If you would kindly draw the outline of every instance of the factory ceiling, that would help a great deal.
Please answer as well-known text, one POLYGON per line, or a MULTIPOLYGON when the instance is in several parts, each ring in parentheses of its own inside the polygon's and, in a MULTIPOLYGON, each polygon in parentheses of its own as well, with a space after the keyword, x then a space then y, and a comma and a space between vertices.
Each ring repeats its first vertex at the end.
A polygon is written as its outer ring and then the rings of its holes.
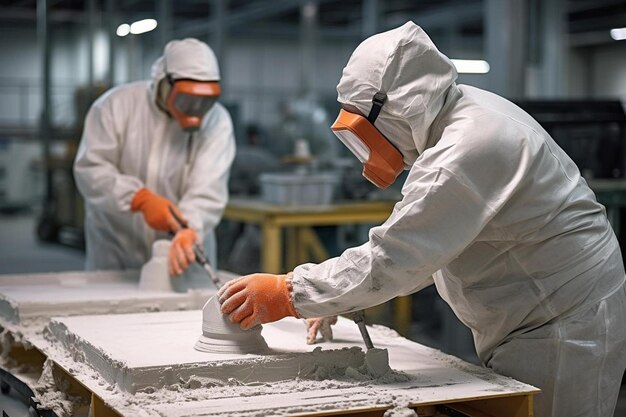
MULTIPOLYGON (((52 23, 84 23, 91 6, 98 16, 105 16, 106 10, 114 10, 116 20, 169 16, 173 37, 189 36, 204 37, 216 29, 216 16, 224 16, 221 24, 230 36, 261 36, 292 37, 300 34, 302 15, 300 8, 307 0, 80 0, 46 0, 50 9, 50 19, 52 23)), ((480 36, 483 31, 484 0, 317 0, 319 33, 322 38, 335 38, 358 39, 364 36, 364 21, 378 8, 378 20, 375 27, 382 29, 393 27, 411 19, 430 31, 455 29, 459 34, 480 36)), ((578 46, 610 42, 608 32, 611 28, 622 27, 626 21, 626 0, 567 0, 568 26, 572 44, 578 46)), ((43 0, 1 0, 0 5, 0 24, 10 24, 35 23, 37 3, 43 0)), ((527 0, 530 10, 538 8, 541 0, 527 0)))

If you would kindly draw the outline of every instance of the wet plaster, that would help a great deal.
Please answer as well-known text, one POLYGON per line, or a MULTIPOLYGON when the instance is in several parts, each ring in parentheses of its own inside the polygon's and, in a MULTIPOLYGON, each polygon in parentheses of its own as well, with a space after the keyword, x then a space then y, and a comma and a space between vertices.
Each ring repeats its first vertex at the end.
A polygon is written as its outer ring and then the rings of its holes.
MULTIPOLYGON (((376 348, 387 349, 392 371, 380 376, 373 376, 367 372, 361 337, 355 324, 341 317, 334 329, 335 341, 312 346, 306 344, 305 324, 295 318, 265 325, 262 333, 269 346, 270 355, 229 355, 200 352, 193 348, 201 333, 202 314, 200 309, 208 297, 197 294, 136 294, 138 271, 122 273, 73 273, 0 276, 0 326, 4 327, 3 340, 8 336, 12 343, 42 351, 47 358, 46 370, 53 364, 62 368, 121 415, 189 417, 210 416, 252 416, 400 407, 427 402, 456 401, 465 398, 487 397, 534 391, 531 387, 403 338, 391 329, 378 326, 369 329, 376 348), (147 311, 183 309, 195 306, 198 310, 143 313, 147 311)), ((35 390, 42 405, 54 409, 60 416, 69 415, 79 404, 64 394, 62 385, 50 380, 44 372, 35 390)))
MULTIPOLYGON (((21 327, 33 327, 41 331, 51 316, 66 316, 92 314, 112 314, 157 311, 186 310, 201 308, 209 297, 217 291, 208 282, 208 287, 180 292, 146 291, 139 288, 139 271, 134 270, 123 271, 66 272, 62 273, 8 275, 0 276, 0 324, 5 323, 21 327)), ((220 271, 220 275, 226 280, 236 276, 229 273, 220 271)))
POLYGON ((365 357, 357 326, 350 320, 340 318, 335 329, 335 341, 307 346, 304 322, 296 319, 287 319, 263 326, 263 335, 269 346, 270 355, 223 354, 200 352, 192 347, 201 333, 202 311, 123 315, 70 317, 53 319, 49 327, 50 339, 55 341, 55 355, 83 380, 104 392, 105 401, 119 411, 131 414, 141 408, 143 415, 188 417, 219 415, 263 415, 336 410, 403 407, 407 405, 533 391, 531 387, 402 338, 392 330, 377 326, 369 328, 373 341, 378 348, 387 350, 392 371, 380 376, 370 375, 363 366, 365 357))

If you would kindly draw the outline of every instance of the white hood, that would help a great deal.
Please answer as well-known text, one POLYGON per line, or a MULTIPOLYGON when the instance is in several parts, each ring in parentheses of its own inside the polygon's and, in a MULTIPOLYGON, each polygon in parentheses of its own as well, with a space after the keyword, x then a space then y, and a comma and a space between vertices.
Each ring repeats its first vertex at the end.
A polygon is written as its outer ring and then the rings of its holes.
POLYGON ((374 94, 379 91, 386 92, 388 99, 374 125, 401 151, 406 166, 410 167, 427 146, 429 129, 433 121, 443 107, 448 90, 455 82, 457 75, 454 65, 447 57, 440 53, 425 32, 414 23, 409 21, 401 27, 372 36, 361 43, 353 53, 343 71, 342 77, 337 87, 339 102, 356 106, 366 116, 370 111, 374 94))
POLYGON ((151 69, 152 82, 150 87, 153 98, 155 93, 155 88, 159 83, 166 76, 166 72, 172 75, 174 79, 191 79, 201 81, 220 81, 220 73, 217 59, 211 48, 205 43, 193 38, 188 38, 181 40, 172 40, 166 44, 163 55, 156 60, 151 69))

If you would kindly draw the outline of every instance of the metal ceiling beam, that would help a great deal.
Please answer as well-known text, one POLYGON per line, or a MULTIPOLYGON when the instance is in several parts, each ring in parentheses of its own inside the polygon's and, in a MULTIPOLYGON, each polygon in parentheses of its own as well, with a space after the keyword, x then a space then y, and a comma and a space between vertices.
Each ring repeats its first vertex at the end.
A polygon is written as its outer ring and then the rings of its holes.
POLYGON ((540 41, 542 45, 541 68, 541 96, 553 98, 562 97, 566 94, 567 88, 567 63, 569 56, 567 25, 567 7, 566 0, 552 0, 541 3, 542 21, 543 30, 541 32, 543 35, 540 41))
POLYGON ((414 14, 406 13, 405 12, 388 15, 384 22, 385 28, 390 28, 398 26, 404 23, 409 19, 413 20, 417 24, 426 30, 430 30, 440 28, 446 28, 450 26, 456 26, 469 21, 479 21, 483 19, 484 14, 484 10, 482 1, 474 1, 465 2, 462 7, 457 4, 452 4, 444 5, 435 9, 414 14))
POLYGON ((362 38, 366 38, 376 33, 377 34, 380 16, 379 0, 364 0, 362 6, 362 38))
POLYGON ((157 28, 159 40, 159 47, 164 47, 167 42, 171 39, 172 27, 172 0, 159 0, 156 7, 156 11, 158 22, 158 26, 157 28))
POLYGON ((588 0, 581 2, 582 1, 572 2, 570 1, 568 5, 568 12, 572 13, 581 12, 598 9, 600 9, 621 4, 623 4, 623 0, 588 0))
MULTIPOLYGON (((278 2, 273 0, 266 0, 254 3, 243 10, 231 12, 226 25, 234 30, 230 32, 235 34, 246 33, 260 33, 279 36, 297 36, 299 32, 299 27, 295 23, 291 28, 287 25, 274 25, 270 28, 259 27, 252 28, 243 24, 271 17, 298 8, 303 0, 286 0, 278 2)), ((424 28, 429 30, 461 24, 465 22, 481 20, 483 16, 483 9, 482 2, 474 0, 460 7, 456 4, 446 5, 433 10, 415 14, 397 13, 384 19, 378 29, 386 29, 398 26, 411 19, 424 28)), ((362 34, 362 29, 358 21, 358 28, 349 25, 346 29, 325 27, 319 34, 324 38, 348 38, 359 39, 362 34)), ((188 23, 175 34, 180 37, 189 36, 200 36, 212 30, 207 19, 199 19, 194 22, 188 23)), ((327 3, 335 0, 320 0, 320 3, 327 3)))
MULTIPOLYGON (((241 26, 231 30, 229 34, 240 36, 261 37, 271 37, 295 39, 299 36, 300 30, 298 24, 272 24, 268 25, 241 26)), ((346 27, 324 27, 322 31, 318 34, 319 39, 323 41, 336 40, 355 40, 360 38, 362 30, 360 24, 346 27)))
MULTIPOLYGON (((214 0, 211 5, 212 9, 211 12, 212 18, 211 16, 212 23, 215 28, 212 32, 209 41, 217 57, 218 61, 222 63, 224 54, 227 35, 227 28, 223 25, 228 19, 229 8, 228 7, 228 0, 214 0)), ((222 71, 222 78, 228 72, 222 71)))
MULTIPOLYGON (((37 14, 35 10, 31 8, 15 7, 0 7, 0 21, 14 20, 15 21, 36 21, 37 17, 37 14)), ((75 11, 64 9, 66 10, 50 10, 48 13, 48 23, 55 23, 78 22, 83 22, 85 18, 85 15, 83 11, 75 11)))
POLYGON ((525 1, 521 0, 486 0, 484 4, 485 20, 485 26, 484 47, 486 58, 492 68, 486 78, 492 91, 503 96, 516 98, 524 96, 525 88, 525 47, 527 40, 527 28, 524 23, 525 1))
POLYGON ((595 31, 572 34, 569 35, 569 46, 574 48, 579 47, 586 47, 609 44, 613 44, 617 42, 612 39, 608 31, 603 30, 601 31, 595 31))
POLYGON ((37 36, 37 45, 39 49, 41 64, 41 75, 42 83, 40 92, 41 102, 41 111, 39 123, 39 137, 42 142, 46 175, 46 189, 44 205, 48 210, 52 207, 52 191, 53 187, 52 180, 52 173, 50 165, 51 145, 51 89, 51 45, 49 21, 49 11, 50 6, 47 0, 37 0, 36 8, 37 36))
MULTIPOLYGON (((283 12, 297 9, 300 6, 301 0, 285 0, 281 1, 269 0, 253 2, 242 10, 229 12, 228 20, 222 24, 225 29, 239 24, 272 16, 283 12)), ((208 34, 214 29, 207 18, 190 21, 174 33, 179 37, 196 36, 196 37, 208 34)))
POLYGON ((36 1, 34 0, 22 0, 12 4, 11 7, 22 7, 30 5, 36 5, 36 1))
POLYGON ((301 93, 304 95, 314 94, 316 83, 316 62, 319 28, 319 3, 315 0, 308 0, 301 5, 300 10, 300 83, 301 93))
POLYGON ((118 41, 115 31, 116 29, 116 10, 117 0, 106 0, 105 13, 105 23, 107 30, 107 35, 109 44, 108 53, 108 60, 107 83, 108 86, 112 86, 115 84, 116 58, 117 41, 118 41))
POLYGON ((568 26, 571 33, 578 33, 598 30, 602 28, 606 28, 607 32, 612 28, 623 27, 626 21, 626 13, 619 13, 608 16, 589 18, 578 21, 570 21, 568 26))
MULTIPOLYGON (((273 0, 253 1, 247 6, 238 10, 229 11, 228 17, 224 23, 224 28, 230 28, 246 24, 278 15, 286 12, 298 10, 303 3, 303 0, 283 0, 279 1, 273 0)), ((191 21, 184 25, 180 30, 176 31, 176 36, 180 37, 191 36, 201 36, 213 31, 208 19, 196 19, 195 21, 191 21)), ((326 3, 335 0, 319 0, 319 4, 326 3)))

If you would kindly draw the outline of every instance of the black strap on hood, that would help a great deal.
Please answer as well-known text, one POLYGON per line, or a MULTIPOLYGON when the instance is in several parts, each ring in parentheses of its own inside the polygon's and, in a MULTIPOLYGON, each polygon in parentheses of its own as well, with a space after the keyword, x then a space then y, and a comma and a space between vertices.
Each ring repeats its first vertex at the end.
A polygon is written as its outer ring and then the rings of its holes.
POLYGON ((373 104, 369 114, 367 117, 368 121, 373 124, 377 118, 388 96, 384 93, 379 91, 374 96, 372 100, 373 104))

